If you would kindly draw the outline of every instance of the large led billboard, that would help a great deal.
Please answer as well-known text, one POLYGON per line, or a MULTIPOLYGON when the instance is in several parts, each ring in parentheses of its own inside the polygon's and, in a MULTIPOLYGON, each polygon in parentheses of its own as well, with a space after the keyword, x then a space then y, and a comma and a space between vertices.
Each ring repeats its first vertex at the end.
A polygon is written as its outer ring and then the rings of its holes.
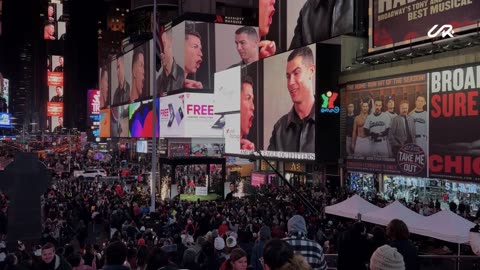
POLYGON ((100 132, 99 128, 100 122, 100 97, 99 90, 94 89, 90 89, 87 93, 87 137, 89 141, 93 141, 100 136, 100 132))
POLYGON ((258 21, 260 41, 260 58, 269 56, 289 50, 329 39, 344 34, 352 33, 354 29, 354 6, 356 5, 354 0, 330 1, 304 0, 278 0, 274 1, 270 0, 259 0, 259 14, 258 21))
POLYGON ((246 65, 254 62, 258 60, 258 48, 259 44, 258 27, 226 24, 217 24, 215 26, 215 67, 217 72, 233 67, 246 65))
POLYGON ((64 12, 64 4, 60 1, 53 1, 47 4, 46 11, 45 21, 43 27, 43 40, 65 40, 66 36, 66 30, 67 16, 64 12))
POLYGON ((151 65, 151 59, 150 54, 152 43, 150 42, 146 42, 130 51, 125 54, 117 56, 110 64, 109 70, 110 74, 108 83, 107 84, 108 69, 101 70, 100 79, 100 88, 104 107, 109 103, 106 99, 105 94, 111 98, 110 103, 113 106, 131 103, 149 98, 151 95, 150 73, 151 65), (110 89, 110 94, 105 90, 110 89))
POLYGON ((102 109, 100 110, 99 119, 100 125, 99 130, 100 128, 100 133, 99 137, 102 138, 109 138, 111 133, 110 120, 111 114, 110 109, 106 108, 108 109, 102 109))
POLYGON ((369 12, 369 51, 372 52, 412 43, 431 40, 428 34, 434 34, 433 37, 442 37, 441 31, 452 25, 454 36, 465 30, 478 28, 478 22, 480 18, 480 1, 475 0, 461 1, 405 1, 383 0, 370 0, 369 5, 371 12, 369 12))
POLYGON ((2 113, 8 112, 9 100, 9 80, 2 77, 3 83, 0 79, 0 112, 4 112, 2 113))
POLYGON ((479 144, 480 131, 475 128, 469 128, 467 132, 461 132, 468 127, 477 127, 480 111, 477 101, 480 87, 480 65, 450 67, 421 73, 400 75, 394 77, 378 78, 373 80, 351 83, 346 86, 346 93, 342 100, 345 116, 343 123, 346 131, 345 136, 344 154, 347 159, 346 167, 353 171, 358 171, 448 179, 466 181, 478 181, 480 177, 480 150, 479 144))
POLYGON ((0 112, 0 126, 5 126, 7 127, 11 126, 11 115, 8 113, 6 113, 0 112))
POLYGON ((159 115, 160 127, 160 133, 161 137, 170 138, 222 138, 224 124, 222 116, 214 114, 213 94, 209 93, 184 92, 160 98, 160 111, 159 115))
POLYGON ((61 55, 49 55, 47 58, 47 83, 49 87, 62 86, 63 88, 64 82, 64 57, 61 55))
POLYGON ((258 60, 258 27, 238 25, 246 21, 242 19, 231 21, 225 18, 214 20, 205 19, 205 16, 201 16, 197 19, 205 21, 197 21, 193 18, 176 23, 170 23, 161 28, 159 42, 161 65, 157 71, 157 80, 158 96, 166 96, 173 91, 181 89, 214 89, 213 73, 235 66, 247 64, 258 60))
POLYGON ((113 137, 117 137, 128 138, 130 133, 129 130, 129 105, 127 104, 125 105, 121 105, 116 107, 112 107, 110 110, 110 136, 113 137))
MULTIPOLYGON (((151 138, 153 134, 154 125, 153 118, 153 103, 151 99, 146 101, 136 102, 129 105, 129 124, 130 136, 133 138, 151 138)), ((159 104, 159 100, 155 99, 157 103, 157 111, 159 104)), ((158 136, 158 128, 157 130, 157 138, 158 136)))
POLYGON ((333 147, 338 129, 339 118, 338 113, 338 92, 335 87, 337 83, 340 56, 338 47, 334 45, 313 44, 267 58, 246 66, 241 69, 233 69, 217 73, 215 77, 218 83, 215 88, 215 101, 226 100, 225 89, 238 89, 239 93, 231 94, 238 101, 230 101, 232 110, 227 112, 225 107, 216 113, 224 116, 225 125, 224 130, 226 154, 245 155, 250 155, 259 150, 265 157, 281 159, 291 159, 333 161, 338 157, 339 150, 333 147), (328 140, 324 140, 323 133, 328 133, 328 140), (317 63, 330 63, 327 65, 317 65, 317 63), (329 156, 323 153, 328 152, 329 156))

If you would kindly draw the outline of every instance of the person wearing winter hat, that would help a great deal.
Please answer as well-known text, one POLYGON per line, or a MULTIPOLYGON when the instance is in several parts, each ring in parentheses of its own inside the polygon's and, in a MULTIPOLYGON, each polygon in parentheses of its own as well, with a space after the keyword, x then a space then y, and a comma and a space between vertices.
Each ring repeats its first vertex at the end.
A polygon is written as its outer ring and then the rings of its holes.
POLYGON ((288 232, 288 237, 283 239, 285 241, 292 246, 296 253, 301 254, 307 261, 313 270, 326 270, 327 266, 323 252, 322 247, 318 243, 307 238, 307 231, 305 219, 299 215, 294 215, 289 219, 287 224, 288 232))
POLYGON ((228 259, 228 255, 224 253, 225 246, 225 242, 223 238, 219 237, 216 237, 214 241, 214 247, 215 249, 213 261, 213 268, 211 269, 219 269, 220 267, 223 263, 225 261, 228 259))
POLYGON ((396 248, 393 248, 388 245, 383 245, 375 250, 370 260, 370 270, 405 270, 405 265, 403 257, 397 250, 396 248))
POLYGON ((264 248, 265 245, 267 241, 271 239, 271 231, 269 227, 267 226, 262 226, 259 231, 259 238, 252 249, 251 260, 252 269, 255 270, 263 270, 263 267, 259 260, 262 256, 264 248))
POLYGON ((226 240, 226 244, 228 248, 232 249, 237 247, 237 241, 235 237, 233 236, 229 236, 226 240))
POLYGON ((216 237, 214 241, 214 246, 217 251, 223 251, 225 247, 225 243, 224 239, 220 237, 216 237))

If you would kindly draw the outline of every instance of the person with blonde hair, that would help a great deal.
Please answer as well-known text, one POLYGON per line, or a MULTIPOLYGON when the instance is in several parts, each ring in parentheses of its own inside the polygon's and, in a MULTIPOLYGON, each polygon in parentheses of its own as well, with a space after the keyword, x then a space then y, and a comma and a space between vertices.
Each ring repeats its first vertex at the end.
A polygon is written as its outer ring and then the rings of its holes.
POLYGON ((263 256, 260 260, 264 270, 311 270, 311 267, 303 256, 299 254, 295 254, 293 247, 286 242, 286 241, 275 239, 267 242, 264 248, 263 256))

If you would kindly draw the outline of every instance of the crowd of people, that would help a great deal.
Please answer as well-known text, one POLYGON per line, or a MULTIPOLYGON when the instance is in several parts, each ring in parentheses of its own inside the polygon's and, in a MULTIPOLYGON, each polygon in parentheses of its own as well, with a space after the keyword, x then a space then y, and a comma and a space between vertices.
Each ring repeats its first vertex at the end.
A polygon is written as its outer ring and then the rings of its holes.
MULTIPOLYGON (((178 198, 163 200, 157 199, 154 211, 150 208, 150 188, 146 182, 125 182, 120 179, 109 181, 96 179, 86 181, 58 178, 53 181, 49 189, 42 197, 42 210, 43 226, 41 238, 30 243, 8 243, 0 243, 0 269, 84 270, 97 269, 113 270, 204 269, 236 269, 326 269, 331 266, 340 269, 419 269, 418 253, 433 248, 447 247, 454 252, 456 247, 443 242, 410 235, 404 221, 393 219, 386 228, 328 215, 324 211, 326 206, 342 201, 352 195, 345 188, 332 192, 321 186, 310 187, 302 186, 297 187, 298 192, 311 203, 318 213, 311 212, 287 186, 263 185, 255 190, 254 195, 230 200, 202 201, 185 201, 178 198)), ((79 167, 99 165, 86 151, 73 151, 71 165, 79 167)), ((434 201, 425 203, 417 202, 408 205, 411 209, 425 214, 438 211, 438 204, 434 201)), ((361 194, 374 204, 381 206, 389 203, 375 194, 361 194)), ((42 159, 49 164, 61 161, 58 156, 42 159)), ((6 213, 9 199, 3 195, 2 213, 6 213)), ((186 176, 187 172, 179 170, 175 172, 177 177, 186 176)), ((200 178, 203 174, 196 169, 194 174, 200 178)), ((465 215, 465 210, 457 206, 456 210, 465 215)))

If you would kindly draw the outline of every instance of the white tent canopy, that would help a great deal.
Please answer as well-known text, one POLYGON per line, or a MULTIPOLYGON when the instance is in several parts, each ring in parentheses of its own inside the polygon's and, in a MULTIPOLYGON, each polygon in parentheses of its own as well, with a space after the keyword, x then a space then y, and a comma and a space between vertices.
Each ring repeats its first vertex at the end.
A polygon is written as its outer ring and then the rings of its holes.
POLYGON ((399 219, 405 222, 408 227, 410 232, 414 233, 418 233, 419 228, 419 224, 424 221, 425 217, 420 215, 413 211, 408 208, 398 201, 394 201, 394 202, 390 204, 383 208, 367 213, 362 216, 362 220, 368 222, 385 226, 393 219, 399 219))
POLYGON ((445 241, 450 242, 461 244, 469 242, 469 233, 470 229, 474 227, 475 224, 448 210, 443 210, 433 215, 426 217, 419 225, 419 230, 418 234, 438 239, 445 241))
POLYGON ((325 213, 345 217, 353 219, 357 219, 358 214, 364 215, 362 214, 369 212, 374 211, 380 208, 374 205, 357 195, 355 195, 343 201, 334 205, 328 206, 325 209, 325 213))

